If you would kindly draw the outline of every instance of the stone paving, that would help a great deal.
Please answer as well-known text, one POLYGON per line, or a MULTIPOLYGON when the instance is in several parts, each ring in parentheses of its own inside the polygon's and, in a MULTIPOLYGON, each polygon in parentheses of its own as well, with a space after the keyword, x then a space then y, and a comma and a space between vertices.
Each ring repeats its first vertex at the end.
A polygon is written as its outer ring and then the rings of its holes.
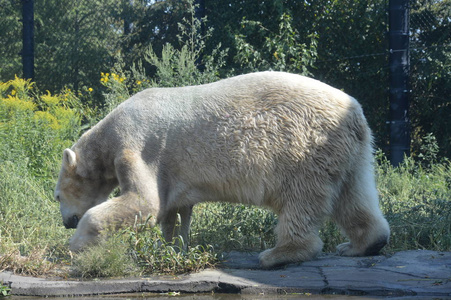
POLYGON ((399 252, 390 257, 380 256, 352 258, 326 254, 313 261, 292 265, 276 270, 265 270, 259 269, 256 253, 230 253, 224 263, 216 269, 210 269, 197 273, 187 275, 116 279, 84 280, 60 280, 19 276, 6 272, 0 273, 0 281, 10 286, 13 295, 56 297, 115 294, 120 293, 205 293, 232 293, 244 295, 264 295, 301 294, 359 295, 379 297, 421 297, 421 299, 451 299, 451 252, 441 252, 420 250, 399 252))

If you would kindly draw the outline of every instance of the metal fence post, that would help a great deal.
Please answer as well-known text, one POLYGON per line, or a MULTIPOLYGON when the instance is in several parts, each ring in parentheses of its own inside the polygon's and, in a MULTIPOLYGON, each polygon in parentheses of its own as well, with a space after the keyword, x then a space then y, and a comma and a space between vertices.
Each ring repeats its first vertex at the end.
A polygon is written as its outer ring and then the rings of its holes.
POLYGON ((23 38, 23 48, 21 53, 22 57, 23 71, 23 77, 26 79, 34 79, 34 15, 33 0, 22 0, 23 38))
POLYGON ((389 57, 390 73, 390 160, 393 166, 396 166, 403 161, 404 155, 410 155, 410 130, 408 109, 409 105, 408 97, 409 93, 409 85, 408 85, 410 66, 409 55, 409 0, 389 0, 389 43, 390 53, 389 57))

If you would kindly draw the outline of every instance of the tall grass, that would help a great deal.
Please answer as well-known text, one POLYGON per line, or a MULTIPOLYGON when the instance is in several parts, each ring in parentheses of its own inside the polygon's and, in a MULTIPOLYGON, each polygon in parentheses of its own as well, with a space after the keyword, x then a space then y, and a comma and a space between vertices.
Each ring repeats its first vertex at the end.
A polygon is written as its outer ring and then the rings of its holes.
MULTIPOLYGON (((426 249, 442 251, 451 251, 451 164, 447 159, 440 162, 416 161, 409 156, 398 168, 393 168, 385 158, 381 160, 378 167, 378 183, 383 211, 390 223, 392 232, 389 250, 396 251, 410 249, 426 249)), ((431 147, 437 147, 434 143, 431 147)))

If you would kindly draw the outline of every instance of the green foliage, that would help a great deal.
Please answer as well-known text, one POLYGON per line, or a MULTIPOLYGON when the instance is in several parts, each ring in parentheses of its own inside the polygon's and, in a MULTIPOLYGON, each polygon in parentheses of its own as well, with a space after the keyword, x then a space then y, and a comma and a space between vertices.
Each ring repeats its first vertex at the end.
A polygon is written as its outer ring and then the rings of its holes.
POLYGON ((120 38, 121 22, 117 17, 117 12, 120 8, 118 1, 110 0, 79 1, 57 0, 48 0, 44 2, 36 2, 35 9, 35 20, 36 28, 35 32, 36 64, 36 82, 43 88, 54 92, 68 86, 77 93, 85 88, 93 87, 96 93, 100 89, 99 78, 99 71, 111 67, 112 55, 120 45, 120 38))
POLYGON ((105 99, 103 109, 100 116, 98 116, 99 120, 98 121, 104 117, 121 103, 130 97, 130 93, 127 87, 126 76, 123 71, 120 63, 117 63, 114 73, 101 73, 101 77, 100 82, 107 88, 107 92, 103 95, 105 99))
MULTIPOLYGON (((122 54, 126 65, 130 66, 137 63, 142 60, 145 54, 150 47, 157 53, 161 53, 164 45, 170 44, 179 49, 179 37, 180 31, 179 25, 184 18, 188 18, 188 11, 192 5, 193 0, 167 0, 165 1, 122 1, 123 5, 122 17, 124 20, 124 26, 122 48, 122 54)), ((149 72, 148 65, 145 72, 149 72)))
POLYGON ((432 166, 438 162, 438 160, 439 146, 435 137, 432 133, 428 133, 422 140, 422 143, 420 147, 420 152, 418 156, 423 167, 428 169, 432 168, 432 166))
POLYGON ((451 166, 449 161, 430 163, 426 169, 421 163, 415 162, 412 158, 408 158, 397 168, 393 168, 385 157, 381 157, 378 169, 378 183, 383 211, 391 226, 391 237, 390 250, 395 251, 410 249, 425 249, 443 251, 449 251, 451 247, 451 166))
POLYGON ((22 67, 21 57, 17 54, 21 51, 22 46, 21 35, 22 26, 21 17, 21 1, 14 1, 0 0, 0 16, 1 20, 0 25, 0 37, 2 41, 0 44, 0 68, 0 81, 4 81, 12 78, 15 74, 19 74, 22 67))
POLYGON ((64 231, 60 223, 60 217, 57 203, 53 202, 52 189, 42 184, 42 180, 38 179, 31 174, 26 165, 20 162, 9 162, 0 163, 0 187, 2 192, 0 196, 1 207, 0 208, 0 238, 2 246, 12 245, 15 248, 20 249, 22 253, 27 253, 31 250, 37 247, 44 248, 49 245, 59 244, 58 241, 67 237, 69 232, 64 231))
POLYGON ((409 96, 411 103, 410 114, 414 136, 414 142, 418 143, 419 138, 429 133, 433 133, 440 148, 440 156, 451 157, 451 121, 449 117, 451 113, 451 100, 449 96, 451 92, 451 34, 451 0, 440 1, 418 0, 412 3, 411 16, 411 33, 410 50, 411 72, 410 83, 412 92, 409 96))
POLYGON ((180 45, 180 49, 169 43, 163 45, 160 55, 154 51, 153 46, 149 46, 144 54, 143 59, 138 61, 128 69, 125 68, 124 60, 119 57, 112 73, 101 73, 101 82, 107 89, 104 94, 105 102, 102 116, 104 116, 132 94, 149 87, 171 87, 203 84, 219 80, 220 69, 224 66, 227 50, 221 50, 220 44, 207 54, 206 43, 211 35, 211 28, 205 34, 201 34, 203 26, 206 26, 206 19, 198 20, 195 15, 195 7, 192 1, 186 1, 186 17, 182 18, 178 26, 179 30, 177 35, 180 45), (150 65, 153 71, 148 71, 144 65, 150 65))
POLYGON ((278 32, 272 32, 263 26, 262 22, 243 19, 241 23, 243 28, 250 32, 248 34, 253 35, 255 40, 256 35, 261 38, 253 44, 247 40, 247 36, 243 34, 237 35, 235 37, 237 52, 235 58, 245 72, 270 70, 283 71, 298 73, 304 75, 313 75, 309 70, 313 66, 317 56, 317 34, 309 34, 310 44, 307 46, 301 39, 298 32, 292 25, 292 17, 284 12, 280 18, 278 32))
POLYGON ((35 88, 32 82, 17 78, 0 84, 0 137, 5 141, 0 144, 0 161, 22 161, 26 163, 30 172, 34 175, 43 178, 50 178, 55 170, 51 168, 56 156, 60 157, 60 154, 65 147, 69 146, 79 133, 81 116, 78 112, 80 107, 75 104, 77 100, 69 90, 57 95, 46 94, 40 95, 34 92, 35 88))
POLYGON ((187 16, 178 24, 179 28, 179 33, 177 36, 182 47, 178 49, 173 45, 168 43, 163 46, 161 56, 158 56, 151 46, 150 46, 145 54, 145 61, 156 69, 153 81, 151 86, 170 87, 203 84, 219 80, 219 69, 224 66, 224 58, 226 55, 226 50, 220 50, 220 44, 213 49, 210 54, 205 53, 206 44, 212 33, 212 29, 208 27, 204 35, 202 29, 206 24, 206 19, 199 20, 195 15, 195 6, 192 1, 188 1, 186 10, 187 16))
POLYGON ((9 296, 10 291, 11 293, 11 288, 8 286, 3 284, 3 282, 1 282, 0 285, 0 298, 3 297, 9 296))

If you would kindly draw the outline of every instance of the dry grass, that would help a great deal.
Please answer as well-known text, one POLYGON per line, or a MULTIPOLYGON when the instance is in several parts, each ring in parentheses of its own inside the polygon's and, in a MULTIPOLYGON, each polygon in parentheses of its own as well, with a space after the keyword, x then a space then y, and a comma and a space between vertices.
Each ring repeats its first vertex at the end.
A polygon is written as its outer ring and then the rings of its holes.
POLYGON ((16 274, 31 276, 38 276, 47 275, 56 268, 57 264, 49 261, 47 255, 47 249, 35 249, 26 255, 22 255, 19 250, 11 250, 5 253, 0 256, 0 271, 8 270, 16 274))

